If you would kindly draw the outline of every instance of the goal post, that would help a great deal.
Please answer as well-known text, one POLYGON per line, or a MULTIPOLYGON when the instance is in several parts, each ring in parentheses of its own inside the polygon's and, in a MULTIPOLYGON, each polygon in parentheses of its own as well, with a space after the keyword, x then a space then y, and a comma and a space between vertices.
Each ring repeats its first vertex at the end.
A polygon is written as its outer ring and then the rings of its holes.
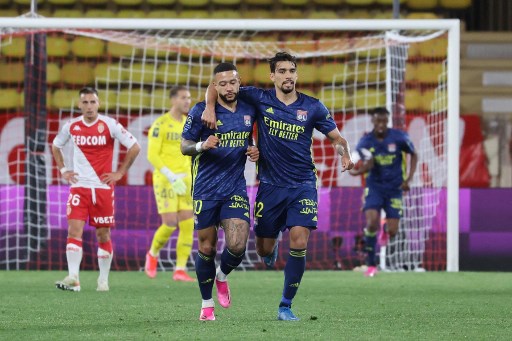
MULTIPOLYGON (((173 83, 190 86, 197 102, 204 94, 204 88, 211 76, 211 66, 220 61, 236 61, 259 72, 268 72, 264 60, 280 49, 289 50, 298 56, 298 91, 304 88, 322 100, 331 111, 354 149, 358 137, 369 128, 366 118, 370 109, 379 104, 383 93, 385 105, 393 109, 399 96, 409 98, 407 92, 401 94, 389 84, 394 80, 406 87, 409 58, 388 48, 391 41, 382 32, 391 32, 392 43, 409 49, 409 45, 445 36, 447 41, 443 58, 435 57, 430 64, 443 68, 438 82, 428 89, 432 104, 425 114, 435 120, 436 127, 427 126, 425 130, 442 129, 433 146, 426 150, 441 164, 446 176, 437 183, 420 178, 430 176, 427 158, 424 163, 426 170, 415 178, 419 199, 410 198, 411 205, 431 205, 424 208, 412 207, 412 231, 406 233, 403 242, 405 252, 421 252, 413 267, 424 262, 423 256, 430 233, 441 233, 447 239, 440 254, 445 255, 443 264, 432 268, 458 272, 459 201, 459 88, 460 20, 285 20, 99 19, 21 18, 0 18, 0 48, 9 45, 12 38, 39 32, 44 32, 83 37, 129 46, 134 52, 123 55, 101 57, 91 62, 91 57, 84 57, 85 62, 99 69, 101 63, 106 67, 101 77, 96 74, 93 82, 105 99, 105 111, 117 118, 127 114, 130 118, 124 121, 130 128, 139 130, 141 139, 149 122, 164 111, 166 103, 165 93, 173 83), (390 72, 393 53, 402 61, 397 64, 406 79, 397 79, 390 72), (344 71, 325 75, 318 66, 328 64, 345 65, 344 71), (429 226, 438 215, 434 210, 443 201, 441 228, 429 226), (301 70, 309 71, 317 77, 312 80, 302 78, 301 70), (434 212, 426 219, 421 217, 428 212, 434 212), (293 41, 288 41, 281 36, 291 36, 293 41), (260 34, 265 36, 261 39, 252 39, 260 34), (416 235, 420 240, 410 240, 416 235)), ((330 220, 324 225, 362 225, 358 204, 359 191, 351 189, 350 181, 338 178, 339 163, 329 150, 330 145, 317 136, 314 147, 315 161, 322 175, 319 188, 321 204, 330 220), (333 191, 333 187, 343 187, 343 197, 351 195, 349 208, 345 207, 339 191, 333 191)), ((355 233, 353 229, 340 231, 340 235, 324 240, 314 240, 313 263, 324 268, 336 245, 345 237, 344 255, 353 247, 348 245, 355 233)), ((13 241, 8 232, 15 212, 0 215, 0 252, 6 255, 5 268, 11 268, 13 241)), ((156 226, 154 216, 143 221, 148 226, 134 232, 140 239, 140 248, 146 248, 156 226)), ((150 185, 135 192, 138 205, 149 205, 153 200, 150 185)), ((1 205, 9 210, 19 209, 10 196, 13 190, 10 186, 0 197, 1 205)), ((144 185, 143 175, 146 170, 140 155, 134 166, 139 176, 131 184, 144 185)), ((69 106, 56 108, 59 122, 76 113, 70 100, 69 106)), ((124 268, 133 269, 141 266, 144 260, 127 256, 124 268)), ((59 223, 65 215, 53 202, 48 205, 49 215, 59 212, 59 223)), ((65 197, 67 187, 57 182, 58 197, 65 197)), ((254 268, 255 253, 242 263, 248 268, 254 268)), ((11 178, 0 179, 0 185, 16 183, 11 178)), ((126 212, 117 211, 123 219, 130 220, 126 212)), ((172 263, 172 248, 168 247, 169 263, 172 263)), ((424 85, 415 85, 420 92, 425 91, 424 85)), ((23 237, 14 244, 23 244, 23 237)), ((54 95, 60 86, 54 85, 54 95)), ((127 234, 121 238, 136 238, 127 234)), ((10 87, 12 83, 6 82, 3 86, 10 87)))

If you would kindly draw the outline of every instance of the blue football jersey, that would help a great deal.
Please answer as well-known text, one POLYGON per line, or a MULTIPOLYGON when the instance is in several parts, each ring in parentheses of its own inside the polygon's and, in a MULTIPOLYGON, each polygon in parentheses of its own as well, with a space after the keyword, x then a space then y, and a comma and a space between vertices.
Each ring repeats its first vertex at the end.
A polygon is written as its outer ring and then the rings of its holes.
POLYGON ((277 99, 275 89, 265 90, 253 87, 240 87, 239 97, 255 106, 258 132, 258 146, 260 153, 258 164, 258 176, 260 181, 278 186, 293 188, 303 185, 309 185, 316 188, 316 171, 312 154, 312 137, 314 128, 326 135, 337 127, 327 108, 319 100, 298 92, 298 99, 290 105, 286 105, 277 99))
POLYGON ((193 189, 193 199, 198 200, 223 200, 230 197, 232 193, 239 191, 246 191, 246 181, 244 175, 245 165, 247 158, 245 154, 252 138, 253 125, 255 117, 255 110, 253 106, 238 100, 235 112, 231 112, 217 103, 215 109, 217 117, 218 130, 209 129, 201 123, 201 115, 205 108, 205 102, 197 103, 189 113, 182 134, 183 139, 199 142, 204 141, 211 135, 216 135, 220 140, 218 147, 193 156, 192 161, 193 189))
POLYGON ((389 128, 386 135, 382 141, 378 140, 373 132, 368 133, 362 137, 357 146, 357 150, 363 160, 368 159, 369 151, 374 161, 374 165, 367 175, 366 181, 368 187, 375 186, 392 189, 399 188, 403 181, 405 176, 405 159, 403 153, 407 153, 411 154, 415 153, 415 149, 408 135, 404 132, 400 130, 389 128))

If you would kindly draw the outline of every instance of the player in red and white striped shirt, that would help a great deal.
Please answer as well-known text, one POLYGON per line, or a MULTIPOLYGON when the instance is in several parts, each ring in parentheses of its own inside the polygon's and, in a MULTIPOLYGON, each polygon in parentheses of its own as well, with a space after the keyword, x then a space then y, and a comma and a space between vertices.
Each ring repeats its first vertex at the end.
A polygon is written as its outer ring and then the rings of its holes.
POLYGON ((63 290, 80 291, 79 274, 79 269, 82 257, 82 238, 84 226, 88 218, 89 225, 96 227, 96 234, 98 242, 98 260, 100 272, 98 282, 97 291, 109 291, 108 280, 113 253, 110 235, 110 229, 114 224, 114 184, 122 178, 134 161, 140 151, 140 147, 135 138, 116 120, 98 113, 100 103, 97 90, 87 87, 80 90, 79 95, 79 105, 82 115, 67 122, 62 128, 53 141, 52 152, 63 178, 71 184, 70 192, 67 203, 68 233, 66 252, 69 274, 64 280, 56 282, 56 287, 63 290), (114 143, 115 138, 128 150, 122 163, 116 171, 112 170, 114 143), (68 142, 73 144, 73 166, 70 170, 65 166, 63 154, 61 150, 68 142))

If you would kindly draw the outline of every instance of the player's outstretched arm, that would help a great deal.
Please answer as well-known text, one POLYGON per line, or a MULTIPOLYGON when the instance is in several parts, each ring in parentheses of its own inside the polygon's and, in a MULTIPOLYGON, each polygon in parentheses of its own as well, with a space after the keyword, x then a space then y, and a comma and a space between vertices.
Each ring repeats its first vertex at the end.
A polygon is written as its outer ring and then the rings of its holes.
POLYGON ((342 161, 342 172, 352 169, 354 167, 354 163, 352 160, 350 149, 349 145, 345 138, 342 137, 338 129, 336 128, 330 132, 326 135, 330 140, 336 150, 341 157, 342 161))
POLYGON ((408 175, 404 181, 401 186, 401 190, 408 191, 410 188, 409 184, 413 177, 415 173, 417 166, 418 160, 418 156, 416 152, 415 152, 411 154, 410 164, 409 171, 408 175))
POLYGON ((208 85, 205 97, 206 107, 202 114, 201 119, 202 123, 211 129, 217 129, 216 121, 215 106, 218 94, 215 88, 211 85, 208 85))
POLYGON ((118 181, 125 175, 132 164, 140 152, 141 148, 138 143, 134 143, 128 150, 121 165, 119 167, 117 171, 109 173, 106 173, 101 176, 101 180, 106 184, 111 185, 109 184, 114 184, 118 181))
POLYGON ((214 135, 210 135, 206 141, 195 142, 190 140, 182 139, 180 148, 183 155, 188 155, 192 156, 208 150, 217 148, 220 141, 218 137, 214 135))

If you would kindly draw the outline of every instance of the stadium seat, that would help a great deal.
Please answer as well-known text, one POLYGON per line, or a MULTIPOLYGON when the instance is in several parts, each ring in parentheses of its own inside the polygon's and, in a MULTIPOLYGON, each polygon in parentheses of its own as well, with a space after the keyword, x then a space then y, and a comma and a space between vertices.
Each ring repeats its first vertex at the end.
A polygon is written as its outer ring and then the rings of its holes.
POLYGON ((333 109, 338 110, 346 108, 350 106, 350 99, 347 93, 343 89, 328 87, 323 87, 318 93, 319 98, 322 102, 329 110, 333 109))
POLYGON ((311 33, 303 33, 299 35, 295 34, 282 35, 282 40, 283 40, 280 44, 282 47, 282 49, 294 51, 294 50, 309 51, 317 51, 317 45, 314 41, 314 35, 311 33), (304 41, 309 41, 309 43, 304 43, 304 41))
POLYGON ((443 8, 452 9, 465 9, 470 7, 472 3, 472 0, 440 0, 440 4, 443 8))
POLYGON ((206 10, 182 10, 179 14, 179 18, 192 19, 205 19, 209 18, 210 15, 208 11, 206 10))
POLYGON ((114 18, 116 17, 116 13, 110 10, 106 9, 89 9, 84 13, 84 17, 89 18, 114 18))
POLYGON ((183 63, 178 64, 172 63, 163 63, 158 66, 157 73, 157 81, 161 83, 173 85, 176 84, 186 84, 188 80, 188 76, 190 68, 189 64, 183 63))
POLYGON ((353 102, 356 108, 361 109, 366 109, 378 107, 385 106, 386 102, 386 96, 385 92, 370 88, 366 90, 362 88, 357 91, 353 96, 353 102))
POLYGON ((428 9, 432 9, 436 8, 438 4, 438 0, 408 0, 406 4, 408 8, 415 9, 423 10, 428 9))
POLYGON ((117 89, 112 89, 108 91, 107 92, 108 88, 103 90, 99 90, 100 105, 100 109, 102 110, 109 111, 116 109, 118 96, 117 89))
POLYGON ((45 0, 50 4, 56 6, 54 7, 59 7, 73 5, 76 3, 76 0, 45 0))
POLYGON ((365 10, 350 10, 352 11, 345 12, 339 17, 346 19, 371 19, 371 14, 369 11, 365 10))
POLYGON ((371 62, 367 63, 360 63, 354 66, 354 70, 356 81, 359 83, 383 83, 386 79, 386 74, 385 63, 384 60, 381 64, 371 62))
POLYGON ((241 17, 241 12, 237 10, 215 10, 217 11, 213 11, 210 15, 210 18, 215 19, 240 19, 241 17))
POLYGON ((313 0, 313 3, 319 5, 323 5, 332 6, 341 5, 343 2, 343 0, 313 0))
POLYGON ((24 62, 14 62, 10 63, 4 62, 0 62, 0 83, 23 84, 24 80, 24 62))
POLYGON ((432 110, 432 103, 436 97, 435 90, 436 89, 429 89, 422 92, 421 97, 421 105, 420 109, 424 112, 428 112, 432 110))
POLYGON ((50 84, 55 84, 61 81, 61 72, 59 64, 55 63, 47 63, 47 83, 50 84))
POLYGON ((214 66, 208 64, 206 65, 193 65, 190 70, 190 82, 191 86, 193 86, 199 84, 204 86, 208 86, 210 83, 213 77, 213 70, 214 66))
POLYGON ((87 37, 76 37, 71 44, 71 50, 73 54, 77 57, 87 58, 94 57, 103 57, 105 50, 105 42, 101 40, 87 37))
POLYGON ((429 83, 436 84, 438 83, 443 72, 443 63, 420 63, 417 65, 416 76, 417 80, 422 83, 429 83))
POLYGON ((278 4, 279 3, 286 6, 305 6, 308 2, 308 0, 278 0, 278 4))
POLYGON ((192 105, 194 105, 194 104, 205 100, 205 98, 206 88, 202 87, 190 86, 192 87, 189 87, 190 94, 191 92, 192 105))
POLYGON ((448 42, 446 37, 441 37, 435 39, 429 40, 420 44, 419 45, 419 52, 422 57, 441 58, 446 58, 447 46, 448 42))
POLYGON ((123 7, 127 6, 126 7, 130 6, 131 7, 139 6, 141 5, 143 1, 141 0, 113 0, 113 3, 117 5, 118 6, 123 7))
MULTIPOLYGON (((223 6, 237 6, 241 4, 241 0, 211 0, 211 3, 215 5, 219 5, 219 9, 223 6)), ((235 10, 233 11, 237 11, 237 12, 239 11, 235 10)))
POLYGON ((101 83, 116 84, 120 83, 124 80, 123 75, 122 68, 116 63, 98 63, 94 68, 94 77, 97 82, 101 83))
POLYGON ((248 5, 265 6, 272 5, 274 2, 274 0, 244 0, 244 3, 248 5))
POLYGON ((157 89, 156 89, 151 93, 150 98, 150 106, 156 111, 158 111, 158 109, 166 110, 170 106, 169 99, 169 93, 170 89, 161 88, 157 89))
POLYGON ((406 63, 405 77, 405 81, 408 82, 414 82, 418 81, 417 76, 417 65, 416 65, 412 63, 406 63))
POLYGON ((203 7, 207 5, 209 1, 210 0, 177 0, 179 1, 177 2, 186 7, 203 7))
POLYGON ((328 10, 319 10, 317 11, 310 11, 308 17, 308 19, 337 19, 339 18, 338 14, 334 11, 328 10))
POLYGON ((132 56, 135 52, 135 54, 139 54, 137 50, 134 51, 134 47, 130 45, 117 43, 109 41, 107 44, 107 52, 110 56, 119 58, 121 57, 132 56))
POLYGON ((419 57, 420 55, 420 47, 421 43, 411 43, 410 45, 409 43, 408 53, 408 57, 409 59, 413 59, 419 57))
POLYGON ((436 14, 431 12, 414 12, 407 14, 405 18, 408 19, 437 19, 440 17, 436 14))
MULTIPOLYGON (((19 15, 19 11, 15 9, 0 9, 0 16, 3 17, 15 17, 19 15)), ((10 0, 0 0, 0 6, 10 3, 10 0)))
POLYGON ((26 39, 23 37, 13 37, 12 39, 6 38, 2 39, 0 43, 0 49, 2 57, 9 57, 18 58, 25 57, 25 49, 26 39))
POLYGON ((246 62, 237 62, 236 64, 239 74, 241 78, 241 84, 247 86, 251 86, 254 82, 254 67, 252 63, 246 62))
POLYGON ((318 71, 318 79, 320 83, 327 85, 332 84, 334 81, 336 85, 346 80, 347 74, 352 73, 351 68, 348 63, 328 62, 324 62, 319 65, 318 71))
POLYGON ((272 83, 270 79, 270 71, 268 63, 262 61, 255 65, 253 74, 254 76, 254 81, 259 84, 262 85, 270 86, 272 83))
POLYGON ((242 14, 241 12, 243 18, 252 19, 269 19, 273 18, 273 14, 274 13, 269 10, 265 9, 250 9, 252 10, 242 11, 242 14))
POLYGON ((31 4, 31 0, 13 0, 14 3, 20 5, 29 5, 31 4))
POLYGON ((79 85, 83 86, 92 84, 94 80, 94 70, 89 64, 85 63, 77 63, 73 62, 64 64, 61 70, 61 79, 65 84, 79 85))
POLYGON ((176 3, 176 0, 146 0, 146 1, 150 6, 151 7, 159 7, 157 6, 165 7, 173 5, 176 3))
POLYGON ((377 11, 373 13, 372 19, 393 19, 393 12, 391 11, 377 11))
POLYGON ((122 74, 123 79, 129 80, 132 83, 153 84, 156 79, 156 71, 157 66, 152 63, 133 63, 130 68, 123 69, 123 76, 122 74))
POLYGON ((92 6, 104 6, 108 5, 109 1, 107 0, 80 0, 81 3, 85 5, 87 6, 85 7, 92 6))
POLYGON ((15 109, 20 107, 20 105, 21 99, 20 94, 16 89, 12 88, 5 88, 7 89, 2 89, 0 92, 0 110, 15 109))
POLYGON ((306 12, 302 10, 298 9, 293 9, 289 8, 291 9, 283 9, 274 11, 274 17, 276 18, 297 19, 305 18, 306 16, 306 12))
POLYGON ((134 18, 138 19, 142 18, 146 18, 146 14, 143 10, 133 9, 120 9, 117 13, 117 17, 120 18, 134 18))
POLYGON ((139 89, 124 89, 119 92, 116 107, 122 108, 120 109, 137 110, 146 109, 150 107, 151 102, 150 95, 146 91, 139 89))
POLYGON ((367 6, 371 5, 376 1, 374 0, 345 0, 345 1, 348 5, 355 6, 367 6))
POLYGON ((65 38, 61 36, 47 36, 47 53, 48 57, 68 57, 71 49, 71 45, 69 41, 65 38))
MULTIPOLYGON (((393 5, 394 1, 395 0, 376 0, 377 5, 378 4, 385 5, 393 5)), ((400 4, 402 4, 406 2, 408 0, 400 0, 400 4)))
POLYGON ((79 18, 83 17, 83 14, 81 10, 75 9, 57 9, 53 12, 52 16, 56 18, 79 18))
POLYGON ((416 111, 421 109, 422 105, 422 96, 420 91, 416 89, 407 89, 405 92, 404 98, 404 102, 406 110, 407 111, 416 111))
POLYGON ((78 96, 76 90, 58 89, 54 91, 52 96, 51 103, 52 107, 56 109, 67 109, 76 107, 78 96))
POLYGON ((177 11, 173 10, 153 10, 149 12, 148 11, 147 18, 178 18, 178 14, 177 11))
POLYGON ((311 84, 317 82, 318 72, 318 68, 316 64, 311 64, 301 63, 298 67, 297 71, 298 75, 298 80, 296 81, 300 84, 311 84))

